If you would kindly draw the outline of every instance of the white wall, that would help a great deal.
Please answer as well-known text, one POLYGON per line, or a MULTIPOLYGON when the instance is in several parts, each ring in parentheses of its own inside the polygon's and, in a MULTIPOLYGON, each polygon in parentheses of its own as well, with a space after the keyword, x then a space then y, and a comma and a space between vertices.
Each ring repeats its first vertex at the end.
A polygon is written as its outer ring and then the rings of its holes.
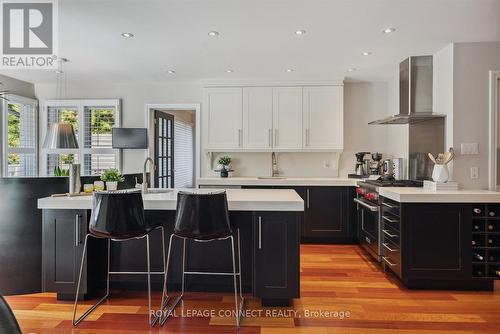
POLYGON ((454 164, 454 177, 464 188, 475 189, 488 189, 488 156, 489 102, 489 70, 500 70, 500 42, 483 42, 481 43, 458 43, 454 45, 453 105, 453 145, 458 153, 461 143, 479 143, 479 155, 470 155, 466 156, 458 154, 454 164), (470 179, 470 167, 479 167, 479 179, 474 180, 470 179))
MULTIPOLYGON (((35 90, 37 97, 40 101, 58 98, 120 98, 122 102, 122 127, 145 127, 146 123, 145 104, 149 103, 154 104, 188 104, 201 103, 201 86, 195 82, 147 84, 110 84, 102 82, 80 83, 68 80, 67 90, 63 97, 58 97, 56 93, 56 84, 39 84, 35 85, 35 90)), ((143 165, 145 154, 145 150, 123 150, 123 173, 133 173, 142 172, 143 165)))

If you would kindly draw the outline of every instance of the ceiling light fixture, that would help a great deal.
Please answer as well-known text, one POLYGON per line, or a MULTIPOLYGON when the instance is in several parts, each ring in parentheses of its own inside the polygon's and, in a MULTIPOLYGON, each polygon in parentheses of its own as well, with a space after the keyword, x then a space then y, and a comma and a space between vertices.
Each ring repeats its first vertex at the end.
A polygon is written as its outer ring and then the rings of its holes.
POLYGON ((208 35, 212 37, 214 37, 219 36, 219 32, 215 31, 212 31, 208 32, 208 35))
POLYGON ((370 52, 366 51, 361 54, 364 56, 368 56, 372 54, 372 52, 370 52))
POLYGON ((383 29, 383 30, 382 32, 386 34, 388 34, 393 32, 397 29, 391 27, 387 28, 383 29))
POLYGON ((56 74, 60 74, 65 73, 61 70, 57 69, 58 70, 54 70, 54 71, 56 74))
POLYGON ((356 68, 350 68, 349 67, 348 72, 352 72, 356 71, 356 68))
POLYGON ((235 72, 231 69, 226 70, 227 73, 231 73, 235 72))
POLYGON ((167 72, 170 74, 175 74, 176 73, 175 70, 168 70, 167 72))
POLYGON ((297 35, 303 35, 307 32, 304 30, 296 30, 295 33, 297 35))
POLYGON ((286 69, 286 72, 289 73, 293 72, 295 70, 291 69, 286 69))
POLYGON ((134 34, 129 32, 125 32, 121 33, 121 36, 125 38, 130 38, 134 37, 134 34))

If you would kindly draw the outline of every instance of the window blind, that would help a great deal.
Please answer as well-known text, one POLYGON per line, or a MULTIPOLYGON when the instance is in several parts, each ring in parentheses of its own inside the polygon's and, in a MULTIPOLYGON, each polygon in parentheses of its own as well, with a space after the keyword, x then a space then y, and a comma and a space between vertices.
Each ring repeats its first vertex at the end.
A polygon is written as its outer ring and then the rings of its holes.
POLYGON ((175 119, 174 124, 174 179, 174 186, 177 188, 187 188, 194 187, 194 128, 191 124, 175 119))

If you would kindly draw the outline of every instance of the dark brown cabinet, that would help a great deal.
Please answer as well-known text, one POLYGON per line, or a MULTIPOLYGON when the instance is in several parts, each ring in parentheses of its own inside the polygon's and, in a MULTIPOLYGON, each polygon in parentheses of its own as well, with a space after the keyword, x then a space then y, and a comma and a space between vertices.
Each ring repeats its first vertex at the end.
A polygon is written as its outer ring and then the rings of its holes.
POLYGON ((384 267, 397 275, 408 288, 445 289, 492 289, 492 282, 482 279, 473 278, 473 256, 472 247, 474 226, 472 217, 473 213, 472 204, 454 203, 398 203, 384 198, 382 208, 382 247, 384 267))
MULTIPOLYGON (((87 228, 87 210, 66 210, 44 210, 43 213, 43 272, 42 285, 43 291, 57 291, 61 299, 66 294, 74 296, 80 267, 80 263, 83 252, 84 241, 87 228)), ((87 293, 86 277, 87 271, 85 265, 83 273, 81 289, 83 295, 87 293)))
POLYGON ((356 230, 355 207, 353 200, 355 197, 354 187, 341 186, 337 187, 330 186, 298 187, 276 186, 246 186, 242 188, 255 188, 294 189, 304 201, 304 212, 302 216, 301 229, 301 241, 308 243, 351 243, 355 242, 356 236, 356 230))
POLYGON ((300 221, 299 217, 296 213, 284 212, 258 212, 254 214, 254 233, 255 237, 254 242, 254 295, 261 298, 263 306, 281 306, 288 305, 290 298, 299 298, 300 294, 299 290, 300 284, 299 268, 300 256, 299 241, 300 243, 300 221))

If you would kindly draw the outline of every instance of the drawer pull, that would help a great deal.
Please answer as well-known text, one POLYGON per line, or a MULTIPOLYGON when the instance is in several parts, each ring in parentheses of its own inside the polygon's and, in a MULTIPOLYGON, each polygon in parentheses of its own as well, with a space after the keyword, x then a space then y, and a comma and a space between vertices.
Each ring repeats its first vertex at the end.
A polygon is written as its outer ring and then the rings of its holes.
POLYGON ((392 263, 387 257, 382 257, 384 261, 392 267, 397 265, 396 263, 392 263))
POLYGON ((390 251, 392 252, 396 252, 397 250, 398 249, 393 249, 389 247, 387 243, 382 243, 382 244, 384 247, 385 248, 390 251))
POLYGON ((395 235, 390 233, 390 232, 385 229, 381 230, 388 236, 392 238, 400 237, 398 236, 400 235, 395 235))
POLYGON ((386 216, 382 216, 383 219, 391 223, 398 223, 399 221, 400 220, 395 220, 390 218, 386 216))
POLYGON ((391 205, 385 202, 383 202, 382 205, 386 207, 391 209, 395 209, 399 207, 395 205, 391 205))

